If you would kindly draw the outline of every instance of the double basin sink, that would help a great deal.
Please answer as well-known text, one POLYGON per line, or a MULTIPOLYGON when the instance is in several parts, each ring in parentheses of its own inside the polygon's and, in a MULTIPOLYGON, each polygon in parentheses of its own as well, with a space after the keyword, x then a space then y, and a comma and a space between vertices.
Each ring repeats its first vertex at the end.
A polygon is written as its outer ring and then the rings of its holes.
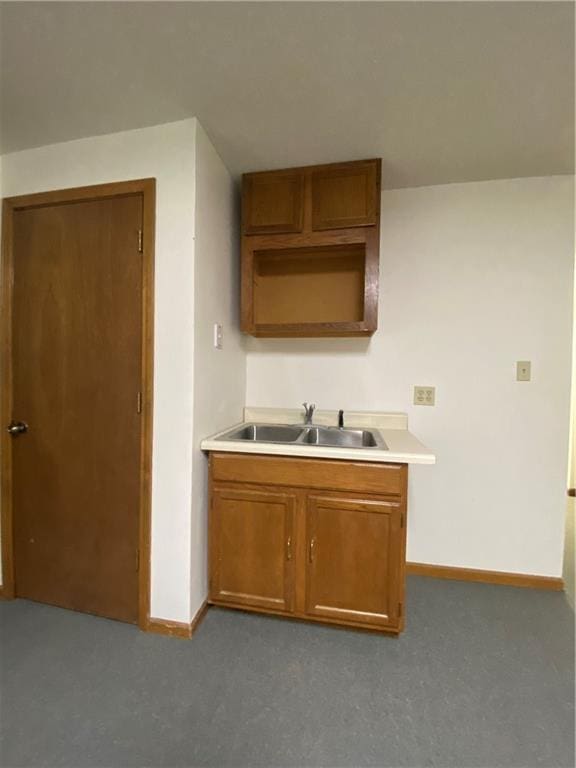
POLYGON ((387 450, 387 446, 378 433, 368 430, 331 427, 288 425, 276 425, 251 423, 238 427, 223 435, 218 439, 225 441, 246 441, 266 443, 335 447, 358 449, 374 449, 387 450))

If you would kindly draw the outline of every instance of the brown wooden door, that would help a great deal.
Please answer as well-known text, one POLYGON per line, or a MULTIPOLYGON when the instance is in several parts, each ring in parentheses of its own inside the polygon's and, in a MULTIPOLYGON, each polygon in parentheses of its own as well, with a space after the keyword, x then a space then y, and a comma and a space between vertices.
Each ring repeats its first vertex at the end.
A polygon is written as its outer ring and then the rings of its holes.
POLYGON ((294 523, 296 495, 282 492, 214 488, 212 496, 210 570, 210 596, 212 601, 270 609, 274 611, 291 611, 293 603, 294 523))
POLYGON ((13 418, 28 423, 28 431, 13 439, 13 490, 15 586, 17 596, 135 623, 138 616, 138 580, 137 567, 140 483, 140 410, 142 322, 142 264, 137 232, 142 226, 142 196, 136 195, 15 210, 13 222, 14 291, 13 296, 13 418))
POLYGON ((401 505, 395 502, 359 500, 340 495, 308 496, 306 527, 307 550, 306 585, 306 613, 312 616, 372 625, 396 627, 399 623, 399 602, 401 581, 401 505))

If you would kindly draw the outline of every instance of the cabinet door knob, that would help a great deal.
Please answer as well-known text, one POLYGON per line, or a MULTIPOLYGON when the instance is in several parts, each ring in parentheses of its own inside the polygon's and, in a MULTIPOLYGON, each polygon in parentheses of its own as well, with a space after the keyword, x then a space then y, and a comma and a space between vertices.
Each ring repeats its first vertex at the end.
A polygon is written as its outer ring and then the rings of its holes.
POLYGON ((313 536, 310 541, 309 550, 309 562, 312 563, 314 559, 314 551, 316 539, 313 536))
POLYGON ((8 425, 7 429, 8 433, 14 436, 27 432, 29 426, 24 422, 13 422, 8 425))
POLYGON ((292 558, 292 540, 290 535, 287 540, 287 559, 289 562, 292 558))

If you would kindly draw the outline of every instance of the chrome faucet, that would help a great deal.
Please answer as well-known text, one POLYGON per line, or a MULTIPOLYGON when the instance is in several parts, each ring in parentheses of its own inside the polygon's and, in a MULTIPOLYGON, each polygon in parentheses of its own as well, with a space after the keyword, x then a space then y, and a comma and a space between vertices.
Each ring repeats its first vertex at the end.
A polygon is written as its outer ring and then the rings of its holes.
POLYGON ((307 425, 312 425, 313 415, 314 411, 316 407, 314 403, 309 405, 304 401, 303 405, 305 412, 305 418, 304 423, 307 425))

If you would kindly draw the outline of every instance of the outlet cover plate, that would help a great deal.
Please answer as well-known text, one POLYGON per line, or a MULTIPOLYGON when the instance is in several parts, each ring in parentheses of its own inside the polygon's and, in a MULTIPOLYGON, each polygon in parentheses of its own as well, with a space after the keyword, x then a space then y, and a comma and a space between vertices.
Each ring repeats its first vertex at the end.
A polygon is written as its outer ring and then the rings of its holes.
POLYGON ((429 386, 414 386, 414 405, 435 406, 435 387, 429 386))
POLYGON ((516 377, 517 381, 531 381, 531 361, 517 361, 516 368, 516 377))

